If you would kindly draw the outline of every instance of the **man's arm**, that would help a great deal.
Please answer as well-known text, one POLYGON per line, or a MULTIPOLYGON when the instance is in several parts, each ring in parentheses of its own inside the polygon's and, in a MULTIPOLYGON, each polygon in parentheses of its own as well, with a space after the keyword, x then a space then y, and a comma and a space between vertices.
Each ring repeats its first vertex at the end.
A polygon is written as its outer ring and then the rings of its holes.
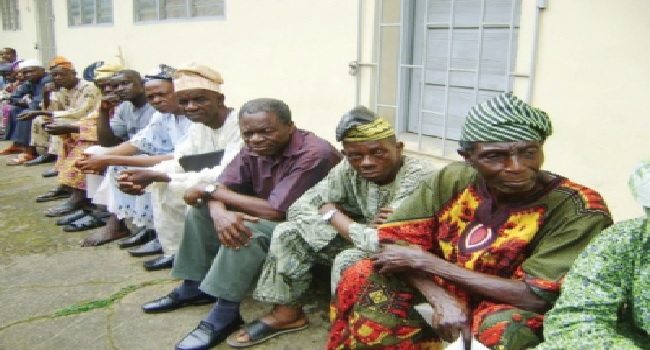
POLYGON ((229 209, 233 209, 244 212, 253 216, 268 220, 278 221, 279 220, 283 220, 286 216, 286 212, 278 210, 272 207, 266 199, 239 194, 229 189, 223 185, 219 185, 216 191, 212 195, 212 200, 220 202, 227 206, 229 209))
POLYGON ((100 104, 99 115, 97 119, 97 137, 99 145, 103 147, 112 147, 118 145, 124 141, 124 140, 115 135, 113 128, 118 129, 118 133, 126 134, 126 125, 123 119, 123 114, 120 108, 115 106, 117 105, 117 99, 113 96, 103 96, 100 104), (110 121, 110 111, 112 108, 116 108, 116 112, 112 124, 110 121))
POLYGON ((446 261, 428 252, 406 246, 394 245, 385 245, 384 251, 374 256, 375 265, 379 267, 379 273, 383 274, 396 272, 411 271, 416 271, 438 276, 462 288, 471 294, 479 295, 493 300, 512 305, 522 309, 542 313, 547 311, 550 307, 548 303, 531 291, 527 284, 521 281, 503 278, 466 269, 446 261))
POLYGON ((638 259, 633 252, 643 246, 641 231, 643 219, 634 219, 618 223, 604 231, 585 250, 576 261, 572 269, 567 275, 562 287, 562 292, 554 308, 546 315, 544 323, 544 334, 546 342, 536 348, 541 350, 560 349, 640 349, 640 345, 618 333, 623 327, 617 327, 620 323, 618 312, 622 305, 630 301, 625 298, 632 286, 635 260, 638 259))

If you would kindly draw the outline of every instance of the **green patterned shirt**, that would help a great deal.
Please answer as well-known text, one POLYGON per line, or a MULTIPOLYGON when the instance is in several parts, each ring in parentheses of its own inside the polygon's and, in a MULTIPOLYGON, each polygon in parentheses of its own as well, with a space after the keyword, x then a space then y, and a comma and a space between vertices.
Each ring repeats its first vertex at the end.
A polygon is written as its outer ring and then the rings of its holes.
POLYGON ((322 222, 318 209, 325 203, 336 203, 341 205, 346 213, 355 217, 356 222, 350 225, 349 233, 353 243, 358 249, 371 252, 376 251, 378 243, 376 230, 367 225, 377 214, 381 208, 388 207, 397 208, 433 170, 431 163, 425 160, 405 156, 403 164, 392 183, 384 185, 378 185, 365 179, 355 171, 346 159, 342 161, 330 171, 327 177, 303 194, 287 211, 288 221, 294 221, 300 226, 302 236, 305 240, 314 250, 318 251, 330 243, 338 234, 331 225, 322 222))
POLYGON ((538 346, 537 350, 563 349, 587 349, 591 350, 604 349, 650 349, 650 290, 650 266, 647 261, 650 250, 650 231, 647 219, 638 218, 620 222, 603 231, 582 253, 566 276, 560 297, 554 307, 545 317, 544 328, 545 343, 538 346))

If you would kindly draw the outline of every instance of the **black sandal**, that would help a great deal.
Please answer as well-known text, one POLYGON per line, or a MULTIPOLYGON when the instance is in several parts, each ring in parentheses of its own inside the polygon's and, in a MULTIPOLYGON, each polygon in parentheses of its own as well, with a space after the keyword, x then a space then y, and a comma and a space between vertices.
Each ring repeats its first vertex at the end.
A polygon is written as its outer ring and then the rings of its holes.
POLYGON ((79 219, 64 227, 63 230, 66 232, 76 232, 81 231, 88 230, 104 226, 107 224, 108 218, 98 218, 92 215, 87 215, 79 219))

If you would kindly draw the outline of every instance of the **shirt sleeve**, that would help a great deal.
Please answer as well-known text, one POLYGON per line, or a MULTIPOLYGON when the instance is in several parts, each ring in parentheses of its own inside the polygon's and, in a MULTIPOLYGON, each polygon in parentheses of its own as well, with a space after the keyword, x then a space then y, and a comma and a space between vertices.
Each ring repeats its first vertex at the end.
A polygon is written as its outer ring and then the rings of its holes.
POLYGON ((575 203, 572 199, 566 199, 564 208, 556 208, 563 213, 550 214, 551 217, 539 233, 543 235, 530 255, 515 272, 514 278, 521 279, 528 284, 531 290, 541 298, 552 304, 557 300, 563 278, 570 268, 577 257, 595 236, 611 224, 611 218, 607 212, 598 211, 580 212, 575 203))
POLYGON ((52 112, 54 118, 65 119, 80 119, 93 111, 99 102, 100 94, 98 88, 92 84, 85 84, 79 92, 80 96, 74 100, 74 104, 66 108, 63 106, 59 106, 56 110, 52 112))
POLYGON ((271 207, 279 211, 286 212, 291 204, 292 204, 303 194, 310 188, 325 177, 331 168, 330 155, 322 151, 317 154, 306 156, 302 159, 298 160, 287 176, 277 183, 274 189, 270 194, 267 200, 271 207))
POLYGON ((544 337, 547 341, 539 346, 537 350, 566 349, 641 349, 641 345, 620 333, 623 327, 617 327, 620 323, 618 312, 625 302, 629 302, 626 297, 632 284, 631 279, 634 273, 633 263, 635 258, 632 252, 641 243, 633 237, 639 237, 642 219, 636 219, 618 223, 601 233, 585 250, 576 261, 574 266, 567 275, 562 287, 562 293, 555 306, 545 317, 544 326, 544 337))
POLYGON ((152 117, 149 123, 141 130, 137 132, 134 136, 130 138, 128 142, 143 152, 150 155, 163 154, 167 154, 173 152, 173 145, 170 137, 164 122, 164 116, 156 111, 152 117))
POLYGON ((115 111, 113 117, 110 121, 110 126, 112 131, 115 136, 124 140, 128 139, 127 128, 127 124, 125 119, 127 112, 126 108, 130 108, 130 105, 123 104, 119 105, 115 111))

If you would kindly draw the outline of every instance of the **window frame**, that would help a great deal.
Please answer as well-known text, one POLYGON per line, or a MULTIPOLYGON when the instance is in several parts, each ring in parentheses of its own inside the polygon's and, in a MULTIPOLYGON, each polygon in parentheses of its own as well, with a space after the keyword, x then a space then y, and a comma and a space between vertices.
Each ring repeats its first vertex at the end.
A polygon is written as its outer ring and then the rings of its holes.
POLYGON ((84 17, 84 11, 83 0, 67 0, 66 5, 67 23, 69 28, 83 27, 96 26, 112 26, 114 22, 114 5, 113 0, 107 0, 109 5, 110 11, 110 22, 99 22, 99 1, 103 0, 93 0, 93 23, 81 23, 81 21, 84 17), (80 23, 76 24, 72 23, 73 16, 71 12, 71 3, 77 3, 79 7, 79 13, 80 23))
POLYGON ((2 19, 2 31, 17 31, 22 30, 21 22, 20 9, 20 0, 3 0, 2 3, 1 13, 2 19), (9 21, 6 19, 10 19, 9 21))
MULTIPOLYGON (((226 18, 227 4, 227 0, 214 0, 215 2, 220 1, 223 9, 222 14, 218 15, 200 16, 201 15, 193 16, 190 14, 195 0, 179 0, 185 2, 185 17, 161 18, 161 13, 163 13, 163 9, 166 0, 148 0, 155 2, 156 18, 152 19, 138 20, 139 13, 143 9, 138 7, 143 0, 133 0, 133 23, 137 25, 143 24, 160 23, 166 23, 181 22, 194 21, 217 20, 223 20, 226 18)), ((215 5, 219 5, 217 2, 215 5)))

